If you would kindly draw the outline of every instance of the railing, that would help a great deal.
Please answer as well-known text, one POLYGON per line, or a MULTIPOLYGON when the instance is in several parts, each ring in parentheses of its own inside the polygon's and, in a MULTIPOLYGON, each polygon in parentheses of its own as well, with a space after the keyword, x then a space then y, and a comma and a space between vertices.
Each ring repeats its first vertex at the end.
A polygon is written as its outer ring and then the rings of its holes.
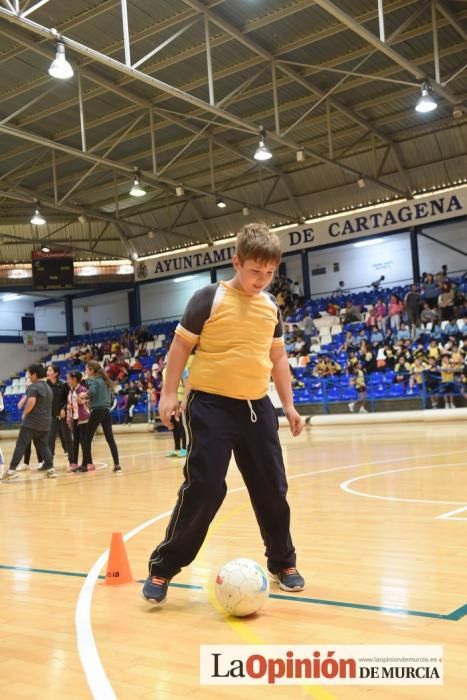
POLYGON ((452 382, 443 382, 440 375, 431 374, 427 375, 425 371, 418 373, 389 370, 372 373, 365 377, 365 387, 358 390, 355 381, 351 376, 345 375, 326 377, 317 377, 296 369, 294 373, 293 388, 294 401, 297 407, 314 406, 319 407, 321 413, 326 414, 362 408, 362 412, 375 412, 383 402, 411 402, 410 408, 423 409, 445 407, 458 407, 466 404, 467 394, 467 386, 462 383, 460 377, 461 372, 456 372, 452 382))

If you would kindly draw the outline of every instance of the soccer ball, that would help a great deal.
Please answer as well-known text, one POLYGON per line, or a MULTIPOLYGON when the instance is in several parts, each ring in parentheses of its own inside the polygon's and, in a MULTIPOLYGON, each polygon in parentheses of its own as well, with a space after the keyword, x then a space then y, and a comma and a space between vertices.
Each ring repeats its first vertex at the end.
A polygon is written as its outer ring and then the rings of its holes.
POLYGON ((223 609, 230 614, 239 617, 243 617, 256 612, 264 606, 269 594, 269 581, 265 570, 255 561, 244 558, 239 558, 226 563, 217 574, 215 586, 216 597, 223 609))

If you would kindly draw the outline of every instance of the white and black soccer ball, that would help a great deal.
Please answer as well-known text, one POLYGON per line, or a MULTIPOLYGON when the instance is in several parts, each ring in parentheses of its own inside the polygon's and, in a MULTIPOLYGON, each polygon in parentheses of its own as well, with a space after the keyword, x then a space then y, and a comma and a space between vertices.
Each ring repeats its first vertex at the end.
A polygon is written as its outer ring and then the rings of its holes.
POLYGON ((239 617, 251 615, 261 609, 267 601, 269 594, 269 582, 267 574, 263 567, 253 560, 245 558, 240 558, 227 562, 219 571, 216 578, 215 591, 218 602, 227 613, 239 617))

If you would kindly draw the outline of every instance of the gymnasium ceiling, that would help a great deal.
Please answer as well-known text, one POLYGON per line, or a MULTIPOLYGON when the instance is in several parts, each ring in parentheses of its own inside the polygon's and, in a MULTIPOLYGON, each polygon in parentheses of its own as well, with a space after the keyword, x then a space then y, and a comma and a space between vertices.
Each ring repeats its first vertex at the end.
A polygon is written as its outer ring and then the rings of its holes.
POLYGON ((316 214, 389 198, 410 197, 417 192, 465 179, 467 172, 467 3, 459 0, 33 0, 0 0, 0 263, 29 260, 33 249, 71 247, 78 259, 128 258, 227 237, 244 223, 243 207, 248 207, 248 219, 263 219, 271 225, 302 221, 316 214), (53 79, 47 72, 56 50, 51 28, 60 34, 75 75, 68 81, 53 79), (423 78, 430 81, 439 109, 425 116, 414 111, 423 78), (261 165, 253 158, 262 126, 274 158, 261 165), (148 194, 136 200, 128 195, 136 171, 148 194), (36 202, 48 223, 42 227, 29 224, 36 202), (218 197, 227 203, 223 210, 216 206, 218 197), (138 67, 134 64, 152 52, 138 67))

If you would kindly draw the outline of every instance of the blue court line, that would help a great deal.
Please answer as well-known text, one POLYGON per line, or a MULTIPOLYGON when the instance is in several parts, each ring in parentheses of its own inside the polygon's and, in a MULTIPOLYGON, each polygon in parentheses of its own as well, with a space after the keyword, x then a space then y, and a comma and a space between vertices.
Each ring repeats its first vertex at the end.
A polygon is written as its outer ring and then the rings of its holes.
MULTIPOLYGON (((58 570, 52 570, 20 566, 0 565, 0 569, 30 573, 40 573, 52 575, 59 575, 73 577, 86 578, 88 574, 79 572, 73 572, 58 570)), ((179 588, 195 590, 202 590, 204 587, 196 585, 179 583, 171 583, 170 586, 179 588)), ((106 576, 100 575, 98 579, 104 580, 106 576)), ((144 583, 144 580, 134 580, 138 583, 144 583)))
MULTIPOLYGON (((453 621, 458 621, 467 616, 467 604, 461 606, 448 614, 435 613, 429 612, 379 606, 305 597, 293 595, 293 596, 271 593, 269 597, 276 599, 302 603, 306 603, 347 608, 353 609, 421 617, 453 621)), ((52 575, 59 575, 73 577, 86 578, 86 573, 44 569, 20 566, 0 565, 0 570, 19 571, 29 573, 40 573, 52 575)), ((203 586, 183 583, 171 582, 170 587, 194 590, 203 590, 203 586)), ((98 578, 102 580, 106 577, 101 575, 98 578)), ((138 583, 144 583, 144 580, 137 580, 138 583)))

